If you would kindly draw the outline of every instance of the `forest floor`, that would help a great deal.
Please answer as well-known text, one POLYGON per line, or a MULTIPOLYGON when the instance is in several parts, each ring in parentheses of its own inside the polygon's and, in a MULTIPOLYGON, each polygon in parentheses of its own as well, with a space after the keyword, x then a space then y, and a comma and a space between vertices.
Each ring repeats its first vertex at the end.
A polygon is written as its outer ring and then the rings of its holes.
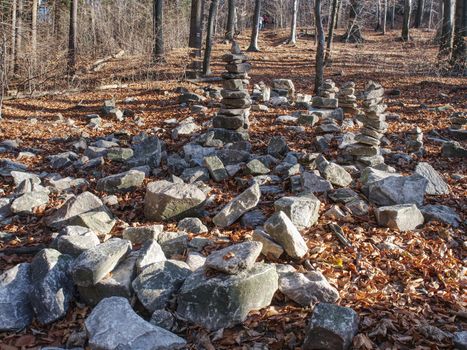
MULTIPOLYGON (((343 248, 327 227, 328 220, 320 219, 317 225, 302 232, 311 251, 307 257, 313 267, 321 271, 340 292, 339 305, 352 307, 360 316, 359 334, 354 341, 354 349, 451 349, 453 344, 445 332, 453 332, 466 329, 465 289, 466 285, 465 252, 465 226, 455 229, 444 224, 430 222, 421 229, 403 233, 377 226, 374 217, 364 218, 353 217, 339 222, 354 248, 343 248), (393 243, 403 247, 403 252, 381 251, 375 246, 390 237, 394 238, 393 243)), ((70 150, 65 143, 53 142, 56 137, 77 139, 85 132, 92 138, 108 135, 115 131, 127 130, 132 136, 149 129, 159 128, 156 133, 171 151, 179 149, 188 139, 174 142, 165 120, 171 118, 181 120, 191 115, 189 109, 179 107, 175 88, 182 86, 194 91, 208 84, 182 81, 188 59, 186 50, 177 50, 169 54, 168 64, 155 68, 148 65, 143 58, 124 58, 111 62, 99 72, 82 75, 77 83, 85 91, 38 98, 28 98, 6 101, 0 128, 0 140, 19 139, 23 148, 38 148, 43 150, 36 158, 20 159, 36 172, 51 171, 45 160, 46 156, 70 150), (132 121, 106 121, 107 127, 96 131, 86 127, 88 114, 99 113, 104 100, 114 97, 118 106, 132 110, 145 121, 141 127, 132 121), (92 87, 116 82, 128 84, 124 89, 98 90, 92 87), (74 125, 56 121, 58 113, 73 120, 74 125), (136 97, 134 102, 123 104, 123 98, 136 97)), ((414 31, 412 42, 404 43, 397 40, 399 32, 391 32, 385 36, 372 32, 365 32, 366 42, 361 44, 335 42, 332 67, 325 68, 325 78, 332 78, 338 86, 352 80, 361 92, 367 80, 375 80, 388 90, 399 89, 401 94, 388 100, 388 113, 400 115, 398 120, 390 122, 388 133, 391 149, 404 151, 405 132, 417 125, 425 132, 425 155, 418 160, 428 162, 440 173, 451 188, 451 195, 426 197, 427 203, 447 205, 457 211, 464 222, 467 218, 467 182, 465 162, 440 157, 441 144, 426 138, 431 133, 448 139, 449 116, 454 112, 467 110, 467 78, 440 76, 436 66, 437 46, 432 43, 433 32, 414 31), (456 180, 453 174, 465 175, 462 180, 456 180)), ((298 349, 303 340, 305 327, 311 312, 277 294, 270 308, 252 313, 242 326, 224 330, 223 334, 208 334, 196 327, 188 327, 180 335, 188 340, 193 349, 200 348, 200 338, 206 349, 262 349, 258 344, 266 344, 271 349, 298 349)), ((249 54, 253 68, 250 74, 252 83, 263 81, 269 85, 274 78, 292 79, 299 93, 312 94, 314 77, 314 37, 301 36, 296 46, 285 45, 286 32, 263 31, 260 42, 261 52, 249 54)), ((33 349, 49 344, 64 345, 71 333, 83 329, 83 322, 90 309, 75 303, 66 318, 47 327, 36 324, 19 333, 0 334, 0 350, 33 349)), ((311 127, 298 136, 273 122, 278 115, 292 114, 292 109, 271 108, 269 112, 252 112, 253 125, 250 133, 254 151, 264 150, 271 136, 280 134, 285 136, 291 149, 297 151, 311 149, 315 133, 311 127)), ((5 232, 15 234, 15 239, 0 244, 0 250, 48 243, 52 232, 40 220, 64 199, 56 198, 42 211, 1 228, 5 232)), ((130 224, 148 224, 142 212, 144 189, 119 196, 119 205, 112 209, 116 217, 130 224)), ((224 183, 210 183, 216 193, 221 194, 217 203, 221 206, 241 191, 232 179, 224 183)), ((218 77, 224 69, 220 57, 230 49, 228 45, 216 44, 213 53, 213 74, 218 77)), ((0 255, 0 272, 32 257, 24 254, 0 255)), ((235 225, 223 231, 234 242, 241 241, 252 232, 235 225)), ((399 172, 410 173, 417 162, 393 164, 399 172)), ((87 178, 93 191, 96 181, 91 174, 79 173, 70 175, 87 178)), ((1 179, 0 187, 7 195, 13 191, 13 185, 1 179)), ((208 120, 216 109, 210 108, 207 116, 198 118, 199 124, 208 120)), ((302 261, 283 261, 303 270, 302 261)), ((238 38, 242 48, 248 47, 248 37, 238 38)), ((112 234, 121 236, 122 225, 117 225, 112 234)), ((329 201, 323 200, 322 213, 331 207, 329 201)), ((104 170, 108 174, 115 173, 118 169, 110 166, 104 170)), ((16 154, 8 153, 1 156, 15 160, 16 154)))

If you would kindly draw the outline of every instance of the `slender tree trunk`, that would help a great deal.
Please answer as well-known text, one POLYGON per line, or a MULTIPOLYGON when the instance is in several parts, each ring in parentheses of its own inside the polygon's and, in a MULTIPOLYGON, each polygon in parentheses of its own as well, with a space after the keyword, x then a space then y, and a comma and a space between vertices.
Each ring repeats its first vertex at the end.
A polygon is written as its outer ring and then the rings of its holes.
POLYGON ((425 0, 418 0, 417 4, 417 8, 414 25, 415 28, 419 28, 422 26, 425 3, 425 0))
POLYGON ((454 43, 453 52, 451 64, 454 71, 459 73, 465 76, 467 72, 467 47, 465 43, 465 38, 467 35, 467 0, 456 0, 455 20, 455 24, 454 43))
POLYGON ((32 1, 31 24, 31 46, 32 60, 35 65, 37 53, 37 22, 38 4, 38 0, 34 0, 32 1))
POLYGON ((393 0, 392 10, 391 19, 391 29, 394 29, 395 27, 395 18, 396 10, 395 12, 396 6, 396 0, 393 0))
POLYGON ((252 52, 257 52, 261 50, 259 50, 258 41, 260 29, 259 26, 261 11, 261 0, 255 0, 255 7, 253 19, 253 24, 251 36, 250 45, 247 51, 252 52))
POLYGON ((225 40, 230 42, 234 40, 235 28, 235 16, 236 0, 228 0, 228 15, 226 31, 225 40))
POLYGON ((212 0, 210 5, 208 22, 208 26, 206 36, 206 47, 204 55, 203 68, 203 75, 207 76, 211 74, 210 64, 211 60, 212 45, 213 45, 214 30, 217 14, 218 0, 212 0))
POLYGON ((189 47, 194 49, 201 50, 202 40, 202 20, 203 0, 192 0, 191 15, 190 26, 189 47))
POLYGON ((381 0, 377 0, 376 13, 376 22, 375 31, 377 31, 381 30, 381 0))
POLYGON ((298 8, 299 0, 293 0, 292 12, 291 23, 291 29, 290 36, 288 42, 290 44, 296 45, 297 31, 297 22, 298 8))
POLYGON ((403 21, 402 34, 401 36, 403 41, 409 41, 410 39, 409 31, 410 25, 411 14, 412 6, 412 0, 405 0, 404 7, 404 16, 403 21))
POLYGON ((440 47, 440 57, 447 58, 449 59, 452 53, 453 43, 453 25, 454 15, 453 0, 444 0, 444 8, 442 30, 441 34, 440 47))
POLYGON ((435 0, 430 0, 430 4, 429 17, 428 29, 430 30, 432 29, 433 13, 433 1, 435 0))
POLYGON ((16 41, 17 11, 17 0, 12 0, 12 4, 11 23, 11 37, 10 58, 10 70, 13 71, 14 69, 14 64, 16 60, 16 41))
POLYGON ((68 55, 68 61, 67 68, 69 76, 73 76, 76 71, 76 61, 77 39, 77 28, 78 6, 78 0, 72 0, 70 6, 70 15, 69 32, 68 55))
POLYGON ((164 44, 163 25, 163 21, 164 17, 163 12, 163 6, 164 0, 154 0, 153 7, 154 5, 153 19, 154 17, 154 38, 155 40, 153 54, 153 63, 160 63, 165 61, 164 53, 164 44))
POLYGON ((324 76, 325 38, 321 14, 321 0, 315 0, 315 9, 314 7, 316 25, 318 42, 317 43, 316 60, 315 71, 316 69, 315 82, 315 86, 314 91, 317 95, 319 87, 323 84, 324 76))
POLYGON ((20 59, 22 52, 22 38, 23 32, 22 34, 23 28, 23 0, 18 0, 17 7, 17 15, 16 22, 17 24, 15 34, 16 32, 16 47, 15 52, 16 52, 14 64, 14 72, 16 75, 19 71, 20 67, 20 59))
POLYGON ((384 0, 383 18, 382 23, 382 34, 384 35, 386 34, 387 20, 388 4, 388 0, 384 0))
POLYGON ((332 61, 332 47, 334 34, 335 24, 337 20, 337 12, 339 4, 339 0, 333 0, 332 3, 332 7, 331 14, 330 23, 328 27, 328 34, 325 58, 325 63, 329 65, 332 61))
POLYGON ((361 0, 351 0, 350 2, 349 25, 346 33, 344 36, 345 42, 350 42, 359 43, 364 41, 363 37, 361 32, 360 23, 359 24, 361 14, 363 9, 363 5, 361 0))
POLYGON ((62 0, 55 0, 54 3, 54 35, 57 40, 60 34, 60 30, 61 12, 61 8, 62 0))

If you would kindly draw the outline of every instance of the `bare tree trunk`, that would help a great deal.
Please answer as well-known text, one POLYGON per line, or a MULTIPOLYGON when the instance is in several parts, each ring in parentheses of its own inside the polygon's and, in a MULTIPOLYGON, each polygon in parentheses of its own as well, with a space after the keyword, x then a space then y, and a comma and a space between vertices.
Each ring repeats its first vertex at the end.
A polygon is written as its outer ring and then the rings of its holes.
POLYGON ((19 71, 20 65, 20 57, 22 53, 22 38, 23 32, 22 34, 23 28, 23 0, 18 0, 17 7, 18 12, 17 13, 16 23, 17 23, 15 34, 16 36, 16 48, 15 50, 16 52, 14 64, 14 72, 16 75, 19 71))
POLYGON ((7 31, 0 21, 0 26, 2 38, 1 36, 0 41, 0 121, 2 118, 2 112, 4 95, 7 88, 8 69, 7 66, 8 65, 7 61, 8 57, 7 52, 7 31))
POLYGON ((154 5, 153 19, 154 17, 154 39, 155 39, 153 55, 153 63, 161 63, 165 61, 164 43, 163 24, 164 17, 163 12, 163 6, 164 0, 154 0, 153 7, 154 5))
POLYGON ((459 73, 465 76, 467 73, 467 47, 465 43, 465 38, 467 35, 467 0, 456 0, 455 19, 455 24, 454 43, 452 59, 451 64, 454 71, 459 73))
POLYGON ((410 39, 409 30, 410 26, 410 22, 412 6, 412 0, 405 0, 404 7, 404 15, 403 22, 402 33, 401 37, 403 41, 409 41, 410 39))
POLYGON ((212 47, 213 43, 214 29, 215 24, 217 15, 218 0, 212 0, 210 6, 209 12, 208 25, 206 37, 206 47, 204 56, 203 67, 203 75, 207 76, 211 74, 210 64, 211 58, 212 47))
POLYGON ((329 26, 326 50, 325 59, 325 63, 326 65, 331 63, 332 61, 332 47, 334 34, 335 24, 337 20, 337 12, 339 4, 339 0, 333 0, 332 2, 332 6, 330 22, 329 26))
POLYGON ((288 42, 290 44, 296 45, 297 31, 297 22, 298 8, 299 0, 293 0, 291 23, 291 29, 290 36, 288 42))
POLYGON ((202 20, 203 0, 192 0, 191 15, 190 26, 189 47, 197 49, 197 51, 200 55, 200 53, 202 42, 202 20))
POLYGON ((360 25, 359 20, 360 22, 360 16, 362 12, 363 8, 362 1, 360 0, 350 0, 350 4, 349 23, 347 31, 343 38, 344 38, 345 42, 349 42, 360 43, 364 41, 361 31, 360 25))
POLYGON ((375 31, 377 31, 381 30, 381 0, 377 0, 376 17, 376 22, 375 31))
POLYGON ((382 23, 382 34, 384 35, 386 34, 387 20, 388 4, 388 0, 384 0, 383 18, 382 23))
POLYGON ((16 41, 17 11, 17 0, 12 0, 12 4, 11 23, 11 37, 10 58, 10 70, 14 71, 14 64, 16 60, 16 41))
POLYGON ((258 43, 259 33, 260 29, 259 26, 261 11, 261 0, 255 0, 255 7, 253 19, 253 24, 250 45, 247 51, 252 52, 256 52, 260 51, 259 48, 258 43))
POLYGON ((68 55, 67 71, 69 76, 73 76, 76 71, 76 61, 77 39, 77 28, 78 6, 78 0, 72 0, 70 7, 70 15, 69 32, 68 55))
POLYGON ((236 0, 228 0, 228 15, 226 31, 225 40, 230 42, 233 41, 235 32, 235 16, 236 0))
POLYGON ((391 29, 394 29, 395 27, 395 16, 396 10, 395 12, 396 6, 396 0, 393 0, 392 10, 391 19, 391 29))
POLYGON ((443 20, 440 44, 440 57, 449 59, 452 53, 453 43, 453 29, 454 11, 453 4, 454 6, 453 0, 444 0, 444 7, 443 20))
POLYGON ((314 91, 317 95, 319 87, 323 84, 324 76, 324 69, 325 41, 325 37, 322 20, 321 13, 321 0, 315 0, 315 9, 314 7, 316 25, 317 33, 317 40, 316 63, 315 68, 316 72, 315 79, 315 84, 314 91))
POLYGON ((414 25, 415 28, 419 28, 422 26, 425 3, 425 0, 418 0, 417 4, 417 8, 414 25))
POLYGON ((61 10, 62 0, 55 0, 54 3, 54 34, 57 40, 59 38, 60 32, 61 10))
POLYGON ((38 0, 33 0, 32 3, 32 8, 31 17, 32 15, 31 22, 31 46, 32 60, 35 65, 37 53, 37 22, 38 4, 38 0))
POLYGON ((430 5, 429 18, 428 29, 430 30, 432 29, 433 13, 433 1, 435 0, 430 0, 430 5))

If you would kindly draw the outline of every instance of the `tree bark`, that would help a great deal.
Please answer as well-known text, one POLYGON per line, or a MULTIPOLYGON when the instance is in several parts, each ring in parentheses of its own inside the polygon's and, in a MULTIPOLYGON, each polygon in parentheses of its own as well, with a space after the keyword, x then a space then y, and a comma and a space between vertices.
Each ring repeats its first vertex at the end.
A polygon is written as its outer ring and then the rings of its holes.
POLYGON ((12 0, 12 4, 11 23, 11 36, 10 57, 10 68, 13 72, 14 68, 14 63, 16 60, 16 30, 17 22, 16 24, 17 14, 17 0, 12 0))
POLYGON ((404 14, 402 32, 401 37, 403 41, 409 41, 410 39, 409 30, 410 26, 410 22, 412 7, 412 0, 405 0, 404 7, 404 14))
POLYGON ((361 43, 365 40, 362 35, 359 20, 360 22, 360 16, 362 12, 363 8, 361 0, 351 0, 350 3, 349 23, 347 31, 343 38, 344 38, 345 42, 361 43))
POLYGON ((261 0, 255 0, 255 7, 253 19, 253 24, 251 36, 250 45, 247 51, 252 52, 256 52, 260 51, 258 44, 259 32, 260 30, 259 25, 261 10, 261 0))
POLYGON ((430 0, 430 4, 429 17, 428 29, 430 30, 432 29, 433 13, 433 1, 435 0, 430 0))
POLYGON ((382 25, 382 34, 384 35, 386 34, 387 22, 388 3, 388 0, 384 0, 383 16, 382 25))
POLYGON ((214 30, 217 14, 218 0, 212 0, 210 5, 208 23, 208 27, 206 37, 206 46, 204 55, 203 68, 203 75, 207 76, 211 74, 210 63, 211 59, 211 55, 213 42, 214 30))
POLYGON ((34 0, 32 1, 31 24, 31 46, 32 60, 35 64, 37 53, 37 22, 38 4, 38 0, 34 0))
POLYGON ((293 0, 292 12, 291 23, 291 29, 290 36, 288 42, 290 44, 296 44, 297 32, 297 24, 298 6, 299 0, 293 0))
POLYGON ((317 95, 319 87, 323 84, 324 74, 325 37, 322 20, 321 13, 321 0, 315 0, 315 9, 314 7, 316 25, 317 33, 317 40, 316 63, 315 68, 316 72, 315 79, 315 86, 314 91, 317 95))
POLYGON ((203 0, 192 0, 190 26, 189 47, 192 48, 197 49, 197 53, 201 54, 200 53, 202 42, 202 24, 203 0))
POLYGON ((417 9, 415 17, 414 27, 416 28, 420 28, 422 26, 425 3, 425 0, 418 0, 417 5, 417 9))
POLYGON ((453 41, 453 29, 454 29, 453 25, 454 15, 453 0, 444 0, 444 5, 443 20, 440 44, 440 57, 448 58, 452 55, 453 41))
POLYGON ((20 67, 20 57, 22 52, 22 48, 23 14, 23 0, 18 0, 17 5, 17 12, 16 25, 17 23, 15 34, 16 38, 15 43, 16 41, 16 47, 15 51, 16 53, 14 63, 14 72, 16 75, 19 71, 20 67))
POLYGON ((233 41, 235 32, 235 16, 236 0, 228 0, 228 14, 227 25, 226 29, 225 40, 230 42, 233 41))
POLYGON ((377 0, 376 17, 376 22, 375 31, 377 31, 381 30, 381 0, 377 0))
POLYGON ((72 0, 70 6, 70 16, 69 31, 68 54, 67 71, 69 76, 73 76, 76 71, 76 61, 77 39, 77 28, 78 6, 78 0, 72 0))
POLYGON ((455 21, 454 43, 452 59, 451 64, 454 71, 461 74, 465 76, 467 72, 467 47, 465 43, 465 38, 467 35, 467 0, 456 0, 455 21))
POLYGON ((391 29, 394 29, 395 27, 395 16, 396 10, 395 12, 396 6, 396 0, 393 0, 392 10, 391 15, 391 29))
POLYGON ((154 5, 153 19, 154 17, 154 39, 155 39, 153 55, 153 63, 160 63, 165 61, 164 41, 163 26, 164 15, 163 14, 163 6, 164 0, 154 0, 153 7, 154 5))
POLYGON ((326 50, 325 61, 326 64, 330 64, 332 61, 332 47, 334 34, 335 24, 337 20, 337 12, 339 5, 339 0, 333 0, 332 2, 332 6, 330 22, 329 26, 326 50))

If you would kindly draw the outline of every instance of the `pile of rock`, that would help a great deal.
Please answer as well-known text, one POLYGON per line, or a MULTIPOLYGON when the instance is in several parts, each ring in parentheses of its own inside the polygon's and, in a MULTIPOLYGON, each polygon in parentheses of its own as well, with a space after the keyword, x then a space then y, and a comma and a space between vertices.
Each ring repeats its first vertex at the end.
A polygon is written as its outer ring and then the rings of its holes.
POLYGON ((406 137, 406 144, 407 152, 409 153, 422 154, 423 152, 423 133, 421 129, 417 126, 407 132, 406 137))
POLYGON ((343 112, 349 113, 353 115, 358 112, 357 105, 357 98, 355 95, 355 82, 348 82, 342 86, 338 94, 338 103, 340 107, 345 111, 343 112))
POLYGON ((355 138, 356 143, 351 145, 346 149, 348 153, 354 157, 357 162, 364 166, 375 166, 384 163, 384 159, 380 153, 380 149, 381 139, 386 131, 388 126, 386 122, 386 118, 384 113, 387 107, 383 102, 384 90, 382 86, 376 82, 370 81, 366 86, 364 94, 364 114, 357 115, 357 119, 364 125, 360 128, 360 133, 355 138))
POLYGON ((467 138, 467 113, 465 112, 458 112, 454 113, 450 116, 451 126, 449 129, 449 134, 453 137, 462 140, 466 140, 467 138))
POLYGON ((250 109, 252 101, 247 90, 249 79, 248 73, 252 67, 247 61, 247 56, 242 53, 238 45, 234 43, 230 54, 224 55, 222 59, 226 64, 226 68, 227 72, 222 75, 223 80, 223 90, 220 92, 223 98, 221 108, 213 120, 213 131, 217 130, 215 138, 227 142, 232 142, 244 140, 248 140, 249 119, 250 109))
POLYGON ((339 91, 335 84, 331 79, 328 79, 323 82, 323 86, 319 87, 319 91, 318 96, 313 97, 312 102, 312 106, 315 108, 319 108, 334 109, 338 108, 339 103, 336 95, 339 91))

